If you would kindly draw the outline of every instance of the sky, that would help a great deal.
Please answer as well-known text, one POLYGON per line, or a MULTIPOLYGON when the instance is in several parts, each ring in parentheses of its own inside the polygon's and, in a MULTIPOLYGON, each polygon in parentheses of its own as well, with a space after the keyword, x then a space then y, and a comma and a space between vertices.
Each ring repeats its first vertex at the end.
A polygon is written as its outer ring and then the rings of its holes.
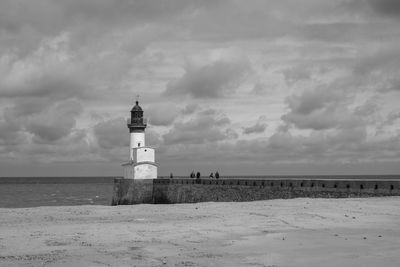
POLYGON ((1 0, 0 5, 0 176, 122 176, 122 163, 129 160, 129 131, 125 123, 137 95, 149 123, 146 129, 146 144, 155 147, 159 175, 189 175, 192 169, 206 175, 217 170, 222 175, 297 175, 400 174, 400 0, 247 0, 214 0, 210 1, 188 0, 59 0, 1 0))

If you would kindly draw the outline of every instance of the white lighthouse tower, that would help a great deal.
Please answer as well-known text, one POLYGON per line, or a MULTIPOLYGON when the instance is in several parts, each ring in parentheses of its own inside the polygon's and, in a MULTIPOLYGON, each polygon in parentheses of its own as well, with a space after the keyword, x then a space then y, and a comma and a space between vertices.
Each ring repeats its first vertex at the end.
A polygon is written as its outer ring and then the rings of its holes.
POLYGON ((139 104, 136 100, 136 105, 132 108, 131 113, 131 117, 127 121, 127 125, 129 129, 130 133, 130 158, 129 162, 122 165, 124 169, 124 178, 129 179, 157 179, 157 166, 155 163, 155 149, 145 145, 145 129, 147 125, 147 120, 143 116, 143 111, 139 104))

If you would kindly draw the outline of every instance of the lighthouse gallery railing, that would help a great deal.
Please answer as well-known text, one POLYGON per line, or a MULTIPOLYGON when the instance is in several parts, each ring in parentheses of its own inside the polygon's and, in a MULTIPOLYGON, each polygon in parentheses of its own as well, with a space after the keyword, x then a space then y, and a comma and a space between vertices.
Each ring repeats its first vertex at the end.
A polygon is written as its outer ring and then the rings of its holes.
POLYGON ((147 118, 129 118, 128 117, 127 122, 128 125, 133 124, 143 125, 147 125, 147 118))

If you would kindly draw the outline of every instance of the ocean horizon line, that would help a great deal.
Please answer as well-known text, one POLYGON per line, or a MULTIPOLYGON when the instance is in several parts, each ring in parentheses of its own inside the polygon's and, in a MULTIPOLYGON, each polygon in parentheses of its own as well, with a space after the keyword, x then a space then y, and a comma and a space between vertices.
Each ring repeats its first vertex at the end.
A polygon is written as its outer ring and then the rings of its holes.
MULTIPOLYGON (((94 183, 113 183, 115 178, 124 178, 121 176, 5 176, 0 178, 0 184, 42 184, 51 183, 79 184, 94 183)), ((400 174, 388 174, 374 175, 368 174, 366 175, 221 175, 219 179, 324 179, 328 180, 335 179, 351 179, 358 180, 362 179, 367 180, 371 180, 375 179, 380 180, 386 179, 391 180, 400 180, 400 174)), ((171 178, 174 179, 183 179, 190 178, 188 175, 184 176, 178 175, 171 178)), ((157 179, 171 179, 170 176, 158 176, 157 179)), ((202 179, 210 178, 207 176, 201 176, 202 179)), ((214 177, 209 179, 215 179, 214 177)))

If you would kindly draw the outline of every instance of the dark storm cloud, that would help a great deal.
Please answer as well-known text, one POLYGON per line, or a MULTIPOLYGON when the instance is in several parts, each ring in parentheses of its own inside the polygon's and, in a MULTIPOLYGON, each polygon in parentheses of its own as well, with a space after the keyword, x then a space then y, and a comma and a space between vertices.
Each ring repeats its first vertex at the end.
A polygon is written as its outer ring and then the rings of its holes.
POLYGON ((167 84, 167 88, 164 94, 172 96, 177 95, 189 95, 195 98, 218 98, 227 96, 235 92, 245 74, 249 71, 249 67, 248 62, 242 61, 235 61, 231 62, 220 60, 207 65, 198 67, 188 65, 185 70, 185 74, 177 80, 172 81, 167 84))

